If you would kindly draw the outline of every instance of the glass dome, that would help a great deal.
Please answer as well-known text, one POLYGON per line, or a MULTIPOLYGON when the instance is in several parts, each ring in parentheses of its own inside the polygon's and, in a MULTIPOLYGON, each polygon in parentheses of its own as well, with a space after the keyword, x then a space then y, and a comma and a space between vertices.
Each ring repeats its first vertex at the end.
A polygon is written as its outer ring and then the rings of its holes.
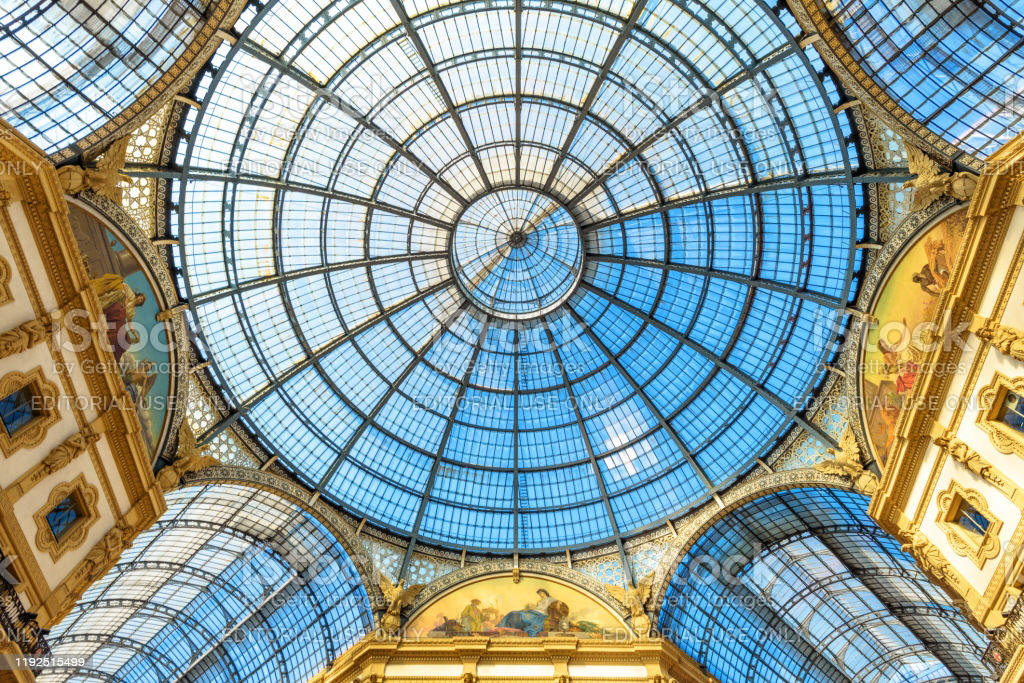
POLYGON ((365 0, 343 3, 278 0, 242 14, 235 44, 222 46, 197 88, 202 108, 186 122, 174 187, 183 285, 215 376, 234 410, 206 439, 233 424, 243 425, 299 479, 355 515, 418 542, 499 552, 551 550, 619 540, 701 503, 745 472, 795 425, 830 443, 831 439, 801 416, 804 402, 822 377, 821 362, 834 351, 833 327, 850 297, 861 190, 852 171, 860 165, 848 120, 832 113, 839 95, 817 76, 823 65, 795 42, 795 21, 762 2, 653 0, 630 3, 502 0, 443 3, 365 0))
POLYGON ((161 77, 184 51, 201 27, 209 0, 66 0, 41 3, 33 0, 7 0, 0 12, 0 115, 49 154, 80 140, 131 105, 145 88, 161 77))
POLYGON ((847 45, 858 64, 898 102, 900 106, 940 138, 984 160, 1024 128, 1024 6, 1012 0, 967 0, 959 3, 948 0, 834 0, 827 3, 834 23, 845 35, 847 45))

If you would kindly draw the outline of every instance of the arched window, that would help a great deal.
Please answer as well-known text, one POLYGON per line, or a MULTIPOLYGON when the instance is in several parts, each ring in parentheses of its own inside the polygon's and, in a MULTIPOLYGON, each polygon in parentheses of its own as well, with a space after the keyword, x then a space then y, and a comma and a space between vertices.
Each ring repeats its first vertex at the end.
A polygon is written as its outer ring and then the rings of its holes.
POLYGON ((373 625, 369 599, 354 565, 333 535, 310 513, 272 493, 239 485, 209 484, 199 487, 187 487, 168 493, 168 510, 154 526, 141 534, 106 575, 89 588, 71 613, 48 636, 55 657, 86 657, 83 668, 46 668, 37 679, 52 682, 70 680, 165 681, 305 681, 362 636, 373 625))
POLYGON ((773 493, 744 504, 712 525, 690 548, 668 586, 659 625, 663 633, 722 681, 882 681, 983 680, 989 673, 980 661, 988 641, 968 624, 946 595, 915 566, 911 557, 865 514, 866 498, 858 494, 822 488, 802 488, 773 493))

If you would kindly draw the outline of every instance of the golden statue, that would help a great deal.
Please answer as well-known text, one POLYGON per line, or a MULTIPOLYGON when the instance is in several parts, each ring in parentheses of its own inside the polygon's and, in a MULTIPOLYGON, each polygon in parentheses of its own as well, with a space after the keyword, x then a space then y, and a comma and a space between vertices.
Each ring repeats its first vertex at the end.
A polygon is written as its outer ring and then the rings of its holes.
POLYGON ((208 449, 208 445, 198 446, 196 438, 187 420, 183 420, 178 433, 177 456, 173 462, 163 467, 157 474, 157 482, 163 492, 167 492, 176 487, 183 476, 189 473, 220 464, 219 460, 212 456, 203 455, 204 451, 208 449))
POLYGON ((827 448, 828 452, 834 456, 831 460, 825 460, 817 463, 813 466, 819 472, 841 476, 848 478, 852 481, 856 490, 869 496, 874 494, 878 486, 878 476, 864 468, 860 459, 860 450, 853 432, 848 426, 840 438, 839 449, 827 448))
POLYGON ((636 588, 624 588, 614 585, 607 585, 607 589, 617 600, 628 608, 630 612, 632 628, 640 638, 648 638, 650 634, 652 623, 646 612, 646 603, 650 599, 654 576, 652 572, 639 581, 636 588))
POLYGON ((978 180, 977 176, 968 172, 946 173, 941 170, 938 163, 922 151, 910 145, 905 145, 908 157, 909 172, 917 177, 904 183, 903 189, 914 189, 911 210, 918 211, 926 208, 936 200, 943 196, 949 196, 960 201, 969 200, 976 189, 978 180))
POLYGON ((58 178, 64 191, 68 194, 76 195, 86 190, 90 190, 117 203, 122 205, 122 183, 129 181, 128 177, 121 173, 124 168, 130 137, 126 136, 112 143, 100 153, 84 153, 81 165, 72 165, 62 166, 57 169, 58 178))
POLYGON ((415 584, 406 589, 404 579, 399 581, 397 585, 393 584, 382 574, 378 574, 378 584, 389 604, 384 615, 380 618, 380 628, 386 635, 396 635, 401 625, 401 611, 403 607, 413 602, 420 592, 425 588, 425 584, 415 584))

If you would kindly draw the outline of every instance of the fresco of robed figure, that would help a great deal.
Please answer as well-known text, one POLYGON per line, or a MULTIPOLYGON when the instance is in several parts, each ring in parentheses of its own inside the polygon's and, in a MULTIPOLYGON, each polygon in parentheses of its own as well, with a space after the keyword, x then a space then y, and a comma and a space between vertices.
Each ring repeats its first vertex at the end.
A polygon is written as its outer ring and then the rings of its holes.
POLYGON ((873 312, 879 322, 868 331, 861 366, 861 381, 864 413, 870 442, 879 461, 884 465, 893 441, 895 429, 905 400, 913 389, 924 353, 922 332, 936 314, 939 297, 946 287, 965 232, 967 214, 966 209, 960 209, 941 218, 919 235, 890 269, 888 277, 875 302, 873 312))
POLYGON ((584 638, 600 638, 623 629, 620 622, 604 607, 591 597, 572 587, 539 578, 523 577, 517 585, 508 577, 492 577, 461 587, 432 603, 410 621, 405 635, 433 637, 447 637, 465 635, 540 637, 551 635, 567 635, 584 638))
POLYGON ((121 240, 97 216, 73 203, 69 203, 69 217, 75 237, 83 257, 91 288, 97 297, 107 324, 106 339, 143 428, 142 435, 151 454, 156 452, 168 416, 170 355, 166 349, 166 329, 155 319, 159 308, 153 289, 137 259, 121 240), (147 340, 141 340, 139 329, 146 330, 147 340))

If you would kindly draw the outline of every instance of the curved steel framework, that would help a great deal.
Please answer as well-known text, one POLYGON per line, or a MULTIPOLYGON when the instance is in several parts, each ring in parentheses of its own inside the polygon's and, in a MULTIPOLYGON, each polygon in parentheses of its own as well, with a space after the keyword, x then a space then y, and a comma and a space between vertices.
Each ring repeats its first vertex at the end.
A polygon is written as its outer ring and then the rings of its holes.
POLYGON ((304 681, 335 658, 372 626, 370 601, 353 564, 336 539, 312 515, 269 492, 236 485, 210 484, 180 489, 168 494, 168 512, 152 527, 144 532, 106 575, 90 587, 71 613, 51 633, 54 656, 87 658, 84 667, 44 669, 39 681, 92 680, 145 681, 304 681))
POLYGON ((839 31, 856 63, 917 121, 951 145, 983 161, 1024 128, 1024 9, 1014 0, 969 0, 951 3, 945 0, 839 0, 825 3, 832 25, 839 31))
POLYGON ((172 179, 181 247, 177 251, 193 323, 234 412, 202 439, 239 422, 302 481, 361 518, 416 540, 477 550, 513 552, 584 546, 621 538, 701 503, 745 471, 796 423, 828 444, 834 439, 800 416, 805 399, 821 379, 820 363, 834 352, 834 330, 850 297, 865 183, 847 115, 832 112, 839 93, 819 76, 820 62, 797 44, 786 9, 763 2, 646 0, 626 4, 508 0, 413 4, 387 0, 298 5, 280 0, 243 13, 234 43, 222 45, 194 94, 203 107, 187 121, 174 170, 151 171, 172 179), (583 239, 582 276, 564 303, 529 320, 503 320, 472 301, 451 271, 450 237, 467 206, 490 192, 527 188, 554 199, 571 213, 583 239))
POLYGON ((199 31, 209 4, 208 0, 77 0, 41 3, 34 0, 11 0, 0 11, 0 115, 50 154, 80 140, 135 102, 136 98, 172 66, 199 31))
POLYGON ((863 495, 830 489, 804 488, 777 492, 748 502, 711 526, 688 551, 669 585, 661 611, 659 629, 721 680, 910 681, 950 680, 987 680, 990 673, 981 663, 987 640, 970 626, 945 594, 915 566, 912 559, 866 515, 863 495))

